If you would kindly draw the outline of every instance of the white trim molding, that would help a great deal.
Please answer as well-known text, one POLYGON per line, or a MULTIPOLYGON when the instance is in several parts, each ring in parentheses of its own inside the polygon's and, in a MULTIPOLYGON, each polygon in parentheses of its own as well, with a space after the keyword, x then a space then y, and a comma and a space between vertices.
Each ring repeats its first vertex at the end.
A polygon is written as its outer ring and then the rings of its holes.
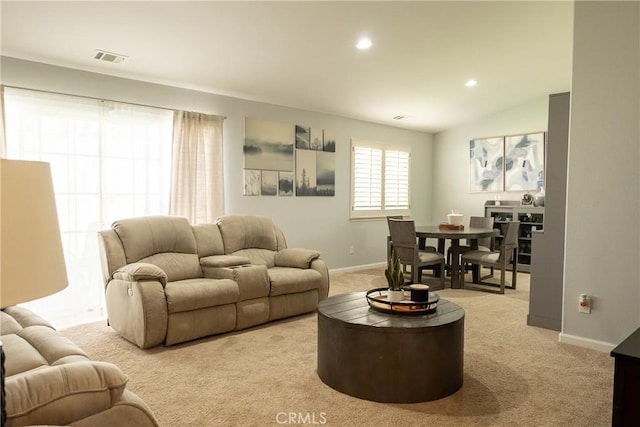
POLYGON ((330 275, 331 274, 338 273, 344 273, 351 272, 384 266, 386 266, 386 262, 379 262, 381 263, 376 263, 361 265, 347 267, 329 270, 330 275))
POLYGON ((595 350, 607 353, 611 352, 616 345, 609 343, 590 339, 573 335, 566 334, 561 332, 559 335, 559 342, 572 345, 595 350))

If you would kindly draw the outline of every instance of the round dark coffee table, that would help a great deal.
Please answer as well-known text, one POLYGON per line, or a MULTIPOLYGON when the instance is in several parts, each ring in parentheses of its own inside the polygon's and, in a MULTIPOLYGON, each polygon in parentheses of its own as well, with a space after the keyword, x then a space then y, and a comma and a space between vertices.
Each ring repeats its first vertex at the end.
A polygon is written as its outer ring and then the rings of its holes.
POLYGON ((452 394, 461 388, 463 382, 464 310, 456 304, 441 298, 435 313, 418 316, 382 313, 369 307, 364 291, 338 295, 323 300, 318 306, 318 349, 317 372, 323 382, 336 390, 355 397, 372 401, 392 403, 411 403, 435 400, 452 394))

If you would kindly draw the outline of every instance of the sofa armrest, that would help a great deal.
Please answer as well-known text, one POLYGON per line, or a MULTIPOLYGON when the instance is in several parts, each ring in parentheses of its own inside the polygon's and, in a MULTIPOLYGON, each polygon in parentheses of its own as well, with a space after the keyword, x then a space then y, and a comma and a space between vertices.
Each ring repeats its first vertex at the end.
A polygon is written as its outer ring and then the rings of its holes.
POLYGON ((318 294, 319 298, 318 301, 322 301, 328 297, 329 289, 330 284, 328 267, 322 258, 317 258, 311 262, 310 268, 317 271, 322 275, 322 279, 320 287, 318 289, 318 294))
POLYGON ((124 266, 116 270, 113 274, 113 278, 132 282, 146 280, 152 280, 159 281, 163 287, 167 285, 167 275, 161 268, 153 264, 147 263, 133 263, 124 266))
POLYGON ((286 248, 277 252, 275 256, 275 265, 279 267, 287 267, 308 269, 312 261, 319 258, 320 254, 318 251, 300 248, 286 248))

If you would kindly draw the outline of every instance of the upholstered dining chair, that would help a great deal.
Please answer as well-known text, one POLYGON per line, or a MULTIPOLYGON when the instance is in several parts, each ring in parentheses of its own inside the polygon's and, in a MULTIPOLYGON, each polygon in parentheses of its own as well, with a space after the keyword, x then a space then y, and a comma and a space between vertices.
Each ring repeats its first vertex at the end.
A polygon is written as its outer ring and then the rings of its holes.
MULTIPOLYGON (((387 238, 387 259, 389 259, 391 255, 391 252, 392 242, 390 234, 387 238)), ((387 216, 387 222, 389 225, 389 221, 393 219, 401 220, 404 219, 411 219, 409 218, 405 218, 404 216, 400 215, 390 215, 392 216, 387 216)), ((437 252, 437 248, 434 246, 425 246, 424 251, 431 252, 437 252)), ((390 231, 390 226, 389 229, 390 231)))
POLYGON ((412 283, 418 283, 422 282, 422 270, 426 268, 434 268, 434 276, 439 272, 440 288, 444 288, 445 284, 445 260, 444 255, 436 252, 426 251, 419 250, 416 238, 415 224, 413 220, 403 219, 394 219, 390 218, 388 221, 389 229, 393 248, 396 252, 402 264, 410 267, 411 279, 412 283))
POLYGON ((505 234, 499 249, 490 251, 482 250, 468 251, 462 255, 461 259, 464 264, 468 263, 480 266, 491 267, 500 270, 500 284, 492 283, 481 280, 478 276, 474 275, 474 283, 491 287, 499 287, 499 290, 488 288, 475 286, 465 287, 471 289, 504 294, 506 287, 512 289, 516 289, 517 275, 518 241, 518 237, 520 222, 516 221, 512 221, 507 223, 505 234), (506 270, 510 266, 512 270, 512 276, 510 286, 506 286, 506 270))
POLYGON ((392 241, 390 231, 391 226, 389 225, 389 221, 392 220, 402 220, 404 217, 401 215, 397 215, 393 216, 387 216, 387 222, 389 230, 389 234, 387 237, 387 261, 391 256, 392 241))
MULTIPOLYGON (((426 245, 426 240, 425 238, 424 248, 420 249, 429 252, 437 252, 437 248, 436 246, 426 245)), ((385 217, 387 218, 387 223, 389 223, 389 220, 394 219, 410 219, 410 218, 402 216, 403 215, 393 215, 385 217)), ((387 253, 387 259, 390 257, 391 239, 389 234, 388 238, 387 253)))
MULTIPOLYGON (((494 224, 494 217, 486 217, 470 216, 469 228, 492 228, 494 224)), ((478 250, 485 251, 490 251, 494 249, 494 237, 478 238, 478 250)), ((459 246, 459 252, 461 255, 471 250, 470 242, 466 242, 468 244, 459 246)), ((447 248, 447 264, 451 266, 451 249, 447 248)), ((465 272, 469 270, 469 266, 462 263, 460 263, 461 267, 465 272)), ((485 277, 493 277, 493 273, 485 277)))

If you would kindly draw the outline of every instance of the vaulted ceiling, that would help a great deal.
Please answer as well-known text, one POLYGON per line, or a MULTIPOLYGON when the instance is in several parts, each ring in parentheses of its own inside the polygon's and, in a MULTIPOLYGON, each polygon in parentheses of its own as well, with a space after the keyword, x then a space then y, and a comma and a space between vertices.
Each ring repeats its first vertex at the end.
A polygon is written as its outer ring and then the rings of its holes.
POLYGON ((8 56, 101 73, 198 90, 435 133, 548 94, 570 89, 573 30, 573 2, 564 1, 412 1, 350 2, 346 1, 254 2, 173 1, 129 2, 102 1, 1 1, 1 54, 8 56), (96 48, 128 56, 118 64, 94 59, 96 48), (354 48, 361 36, 368 36, 374 44, 368 51, 354 48), (472 88, 464 86, 470 78, 479 82, 472 88))

